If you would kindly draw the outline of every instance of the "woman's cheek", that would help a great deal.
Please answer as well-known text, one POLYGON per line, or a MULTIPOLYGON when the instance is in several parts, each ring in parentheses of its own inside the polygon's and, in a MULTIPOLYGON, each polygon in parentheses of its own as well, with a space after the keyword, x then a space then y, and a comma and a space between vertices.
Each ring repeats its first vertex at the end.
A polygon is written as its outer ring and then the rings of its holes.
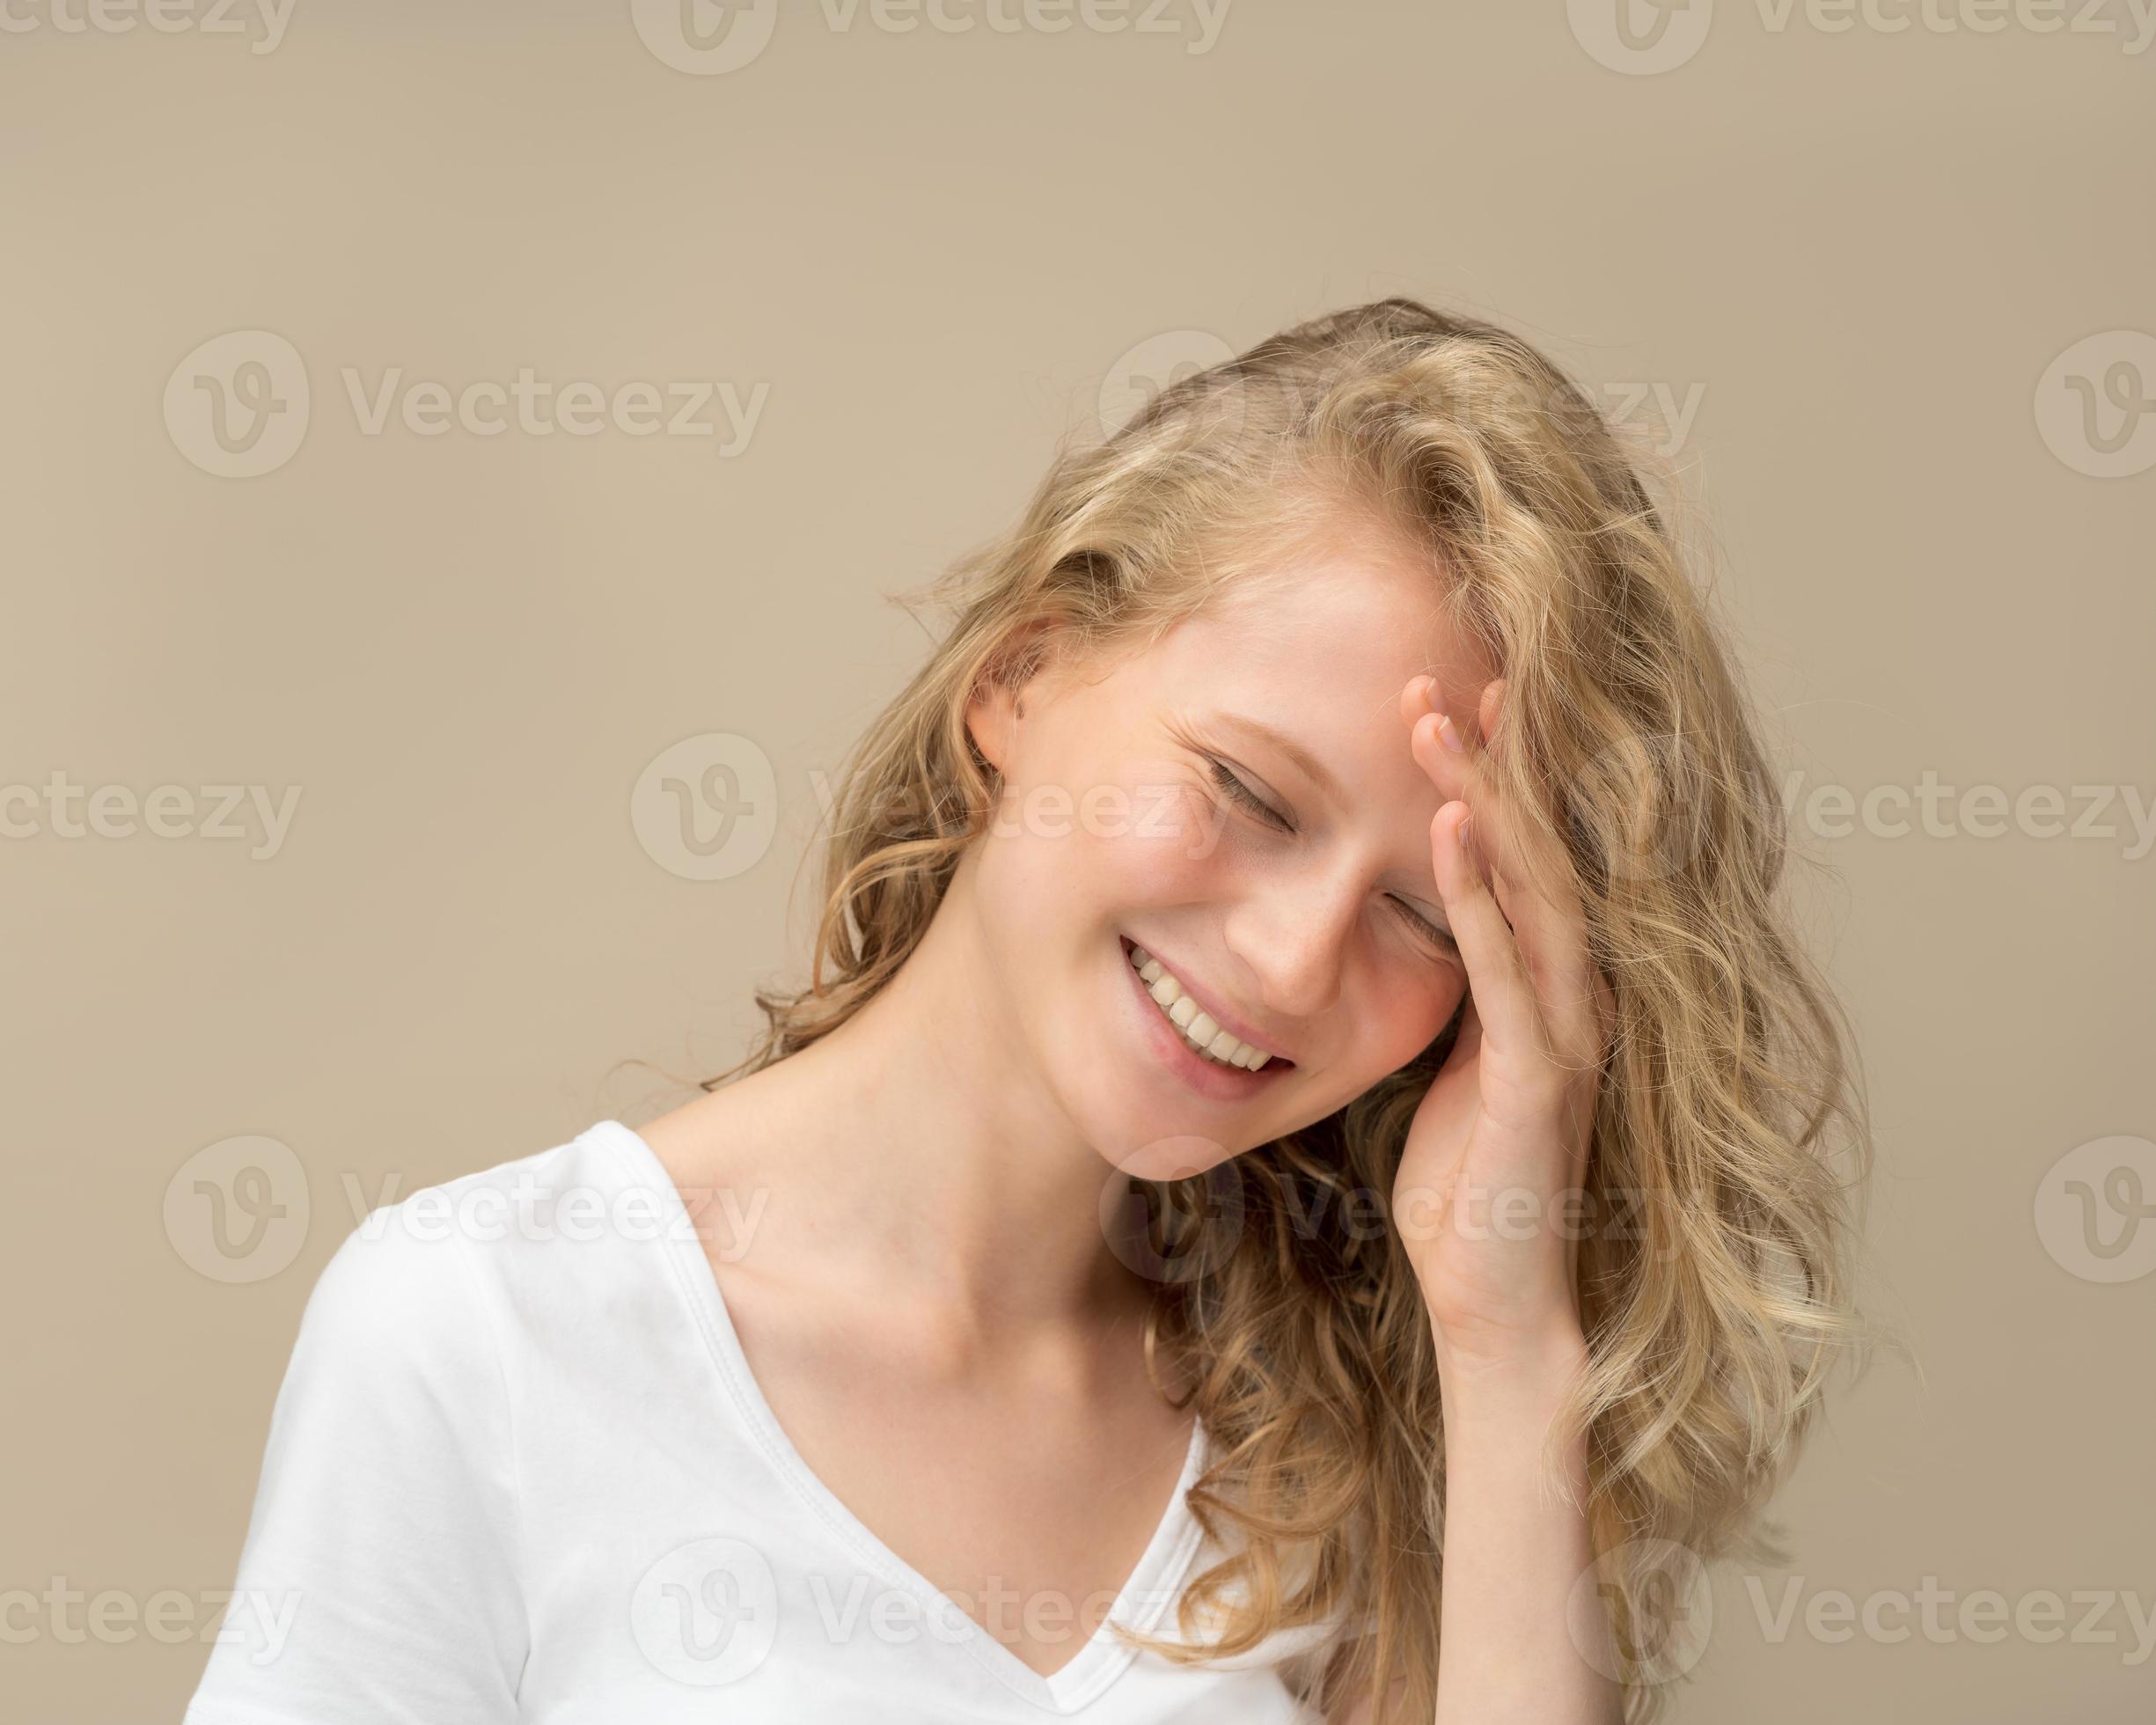
POLYGON ((1007 787, 993 813, 982 843, 983 887, 1004 910, 1015 928, 1022 928, 1052 907, 1074 907, 1081 904, 1090 881, 1089 858, 1094 847, 1077 797, 1069 787, 1057 782, 1037 782, 1023 788, 1007 787))
POLYGON ((1389 1072, 1406 1064, 1425 1048, 1445 1029, 1468 990, 1465 973, 1456 964, 1421 960, 1405 968, 1383 1022, 1396 1028, 1388 1039, 1384 1055, 1390 1062, 1382 1070, 1389 1072))
POLYGON ((1218 878, 1226 847, 1221 811, 1214 799, 1193 784, 1156 778, 1129 788, 1120 824, 1121 840, 1114 848, 1118 866, 1129 871, 1129 885, 1137 896, 1168 903, 1184 902, 1200 895, 1206 882, 1218 878))

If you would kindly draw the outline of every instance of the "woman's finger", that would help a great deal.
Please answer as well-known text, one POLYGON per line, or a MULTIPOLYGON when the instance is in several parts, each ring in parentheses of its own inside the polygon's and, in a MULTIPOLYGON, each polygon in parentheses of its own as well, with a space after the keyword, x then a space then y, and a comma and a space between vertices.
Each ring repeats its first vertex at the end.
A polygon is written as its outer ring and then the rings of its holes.
MULTIPOLYGON (((1614 1026, 1614 1001, 1590 951, 1587 915, 1577 869, 1568 849, 1522 821, 1500 802, 1492 875, 1496 895, 1514 922, 1554 1052, 1572 1068, 1599 1069, 1614 1026), (1531 831, 1534 840, 1531 858, 1528 840, 1531 831)), ((1508 745, 1511 734, 1501 728, 1506 680, 1496 679, 1483 692, 1478 712, 1487 750, 1494 753, 1508 745)))
POLYGON ((1485 1038, 1492 1046, 1514 1057, 1542 1053, 1539 1016, 1516 942, 1471 851, 1462 845, 1461 828, 1472 826, 1466 804, 1448 801, 1440 811, 1431 826, 1433 870, 1452 934, 1460 948, 1485 1038))
MULTIPOLYGON (((1573 1067, 1598 1061, 1606 1039, 1595 996, 1596 973, 1588 952, 1586 919, 1569 854, 1537 848, 1536 867, 1528 867, 1526 831, 1478 765, 1482 755, 1497 748, 1504 692, 1502 679, 1492 681, 1478 701, 1477 727, 1489 740, 1470 739, 1467 748, 1455 752, 1446 736, 1444 716, 1416 719, 1410 738, 1418 760, 1442 790, 1455 782, 1462 786, 1461 798, 1474 811, 1475 846, 1485 864, 1489 891, 1519 947, 1519 957, 1549 1036, 1551 1051, 1573 1067)), ((1427 701, 1427 690, 1412 686, 1404 693, 1403 711, 1427 701)))

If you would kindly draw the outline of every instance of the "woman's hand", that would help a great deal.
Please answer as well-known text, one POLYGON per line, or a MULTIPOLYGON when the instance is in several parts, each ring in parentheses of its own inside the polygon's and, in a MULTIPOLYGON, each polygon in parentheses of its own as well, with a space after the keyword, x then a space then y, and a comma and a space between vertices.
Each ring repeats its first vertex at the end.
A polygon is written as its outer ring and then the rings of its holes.
POLYGON ((1413 756, 1447 799, 1431 826, 1434 879, 1467 969, 1469 992, 1456 1046, 1413 1117, 1396 1182, 1394 1204, 1446 1363, 1456 1367, 1574 1365, 1584 1354, 1577 1296, 1576 1241, 1583 1222, 1580 1197, 1603 1056, 1614 1021, 1614 995, 1588 954, 1585 919, 1569 856, 1551 855, 1542 872, 1557 888, 1536 892, 1522 862, 1526 835, 1485 782, 1478 762, 1498 741, 1502 680, 1485 688, 1470 737, 1432 704, 1437 686, 1426 676, 1410 682, 1400 697, 1413 756))

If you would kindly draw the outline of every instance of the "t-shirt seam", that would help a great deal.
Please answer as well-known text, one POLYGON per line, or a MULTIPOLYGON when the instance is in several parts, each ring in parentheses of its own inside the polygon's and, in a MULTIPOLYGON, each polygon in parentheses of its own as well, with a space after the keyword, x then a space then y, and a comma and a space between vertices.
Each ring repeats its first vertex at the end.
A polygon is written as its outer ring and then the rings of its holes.
MULTIPOLYGON (((742 1425, 750 1431, 759 1450, 791 1494, 838 1541, 884 1582, 913 1596, 917 1590, 913 1578, 889 1567, 884 1554, 848 1525, 798 1477, 737 1378, 717 1335, 701 1289, 693 1283, 675 1252, 664 1254, 668 1278, 698 1331, 715 1375, 721 1381, 742 1425)), ((1011 1682, 1009 1673, 998 1670, 985 1647, 971 1635, 959 1642, 980 1671, 1012 1697, 1044 1712, 1059 1715, 1072 1709, 1052 1699, 1028 1693, 1011 1682)), ((628 1147, 614 1139, 612 1148, 620 1167, 634 1174, 634 1167, 628 1147)), ((670 1182, 673 1206, 686 1213, 678 1190, 670 1182)), ((1045 1689, 1052 1680, 1034 1674, 1045 1689)))
MULTIPOLYGON (((841 1544, 888 1583, 915 1594, 917 1582, 901 1568, 892 1568, 885 1553, 845 1522, 800 1479, 737 1378, 706 1305, 705 1290, 693 1281, 676 1254, 665 1253, 668 1278, 702 1338, 709 1362, 743 1425, 750 1430, 759 1450, 789 1491, 841 1544)), ((1045 1693, 1030 1693, 1012 1681, 1012 1673, 999 1668, 990 1650, 998 1646, 983 1634, 960 1641, 979 1670, 1005 1692, 1034 1710, 1056 1717, 1075 1714, 1096 1700, 1134 1663, 1138 1650, 1113 1635, 1105 1640, 1101 1670, 1070 1697, 1058 1697, 1054 1687, 1066 1672, 1031 1674, 1045 1693)), ((1194 1523, 1185 1527, 1170 1567, 1170 1585, 1179 1590, 1204 1532, 1194 1523)), ((633 1174, 637 1163, 628 1146, 609 1134, 618 1167, 633 1174)), ((1163 1604, 1136 1628, 1148 1632, 1166 1607, 1163 1604)), ((673 1207, 687 1212, 670 1178, 673 1207)), ((1187 1503, 1187 1494, 1179 1479, 1178 1500, 1187 1503)))
MULTIPOLYGON (((751 1434, 758 1450, 790 1494, 847 1550, 887 1583, 913 1593, 912 1579, 890 1568, 884 1555, 843 1521, 796 1473, 754 1403, 751 1401, 730 1365, 703 1294, 672 1251, 664 1254, 668 1280, 696 1328, 713 1374, 720 1381, 742 1427, 751 1434)), ((628 1148, 616 1142, 616 1155, 626 1162, 628 1148)), ((676 1188, 673 1204, 686 1214, 676 1188)))

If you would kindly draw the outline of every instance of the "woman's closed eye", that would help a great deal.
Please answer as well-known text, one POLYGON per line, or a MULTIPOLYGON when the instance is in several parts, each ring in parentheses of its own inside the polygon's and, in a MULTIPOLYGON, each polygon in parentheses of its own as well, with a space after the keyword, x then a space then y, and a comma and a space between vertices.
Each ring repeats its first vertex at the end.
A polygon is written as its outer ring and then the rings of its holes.
MULTIPOLYGON (((1261 797, 1218 757, 1206 756, 1214 782, 1224 794, 1258 818, 1281 832, 1294 832, 1293 821, 1261 797)), ((1457 959, 1460 951, 1452 934, 1404 899, 1393 896, 1390 900, 1415 936, 1448 958, 1457 959)))
POLYGON ((1418 935, 1448 957, 1458 958, 1459 951, 1456 942, 1450 932, 1425 915, 1406 901, 1396 897, 1391 900, 1418 935))
POLYGON ((1231 799, 1258 818, 1283 832, 1295 831, 1289 818, 1258 796, 1218 758, 1207 755, 1206 760, 1215 783, 1231 799))

